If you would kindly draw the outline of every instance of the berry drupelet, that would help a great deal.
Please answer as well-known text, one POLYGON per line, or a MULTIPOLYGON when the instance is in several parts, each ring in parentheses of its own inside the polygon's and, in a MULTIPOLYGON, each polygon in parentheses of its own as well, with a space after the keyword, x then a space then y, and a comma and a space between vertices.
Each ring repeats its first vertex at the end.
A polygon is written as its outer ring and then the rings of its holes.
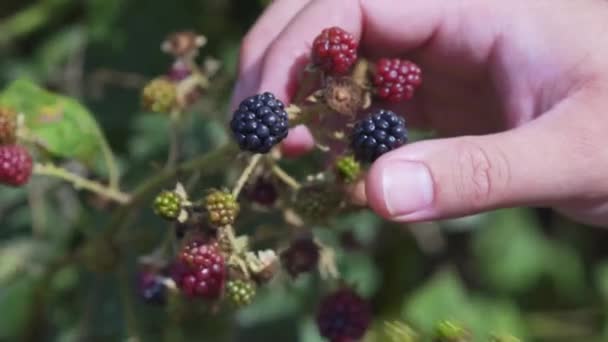
POLYGON ((320 334, 331 342, 352 342, 360 340, 364 335, 370 324, 371 318, 371 311, 367 302, 351 289, 343 288, 324 298, 321 303, 316 319, 320 334))
POLYGON ((401 146, 407 142, 407 132, 404 119, 393 112, 388 110, 379 110, 371 115, 357 122, 353 129, 351 137, 351 147, 355 154, 355 157, 358 161, 371 163, 385 153, 401 146))
POLYGON ((182 291, 187 295, 191 297, 199 297, 207 299, 216 299, 220 297, 226 280, 226 274, 225 261, 216 244, 203 244, 197 241, 192 241, 184 246, 179 256, 179 260, 185 267, 177 276, 176 282, 182 291))
POLYGON ((314 40, 312 50, 312 62, 322 70, 332 75, 343 75, 348 72, 357 60, 357 52, 358 44, 353 35, 338 27, 331 27, 323 30, 314 40))
POLYGON ((5 145, 0 147, 0 184, 16 187, 22 186, 29 181, 32 172, 33 164, 32 158, 27 149, 18 145, 5 145))
POLYGON ((289 127, 288 122, 288 116, 284 104, 271 93, 265 91, 265 93, 252 96, 242 101, 238 108, 234 113, 230 125, 235 138, 241 149, 256 153, 265 153, 269 152, 271 148, 279 143, 287 136, 289 127))
POLYGON ((421 69, 411 61, 398 59, 390 59, 384 58, 377 61, 375 65, 373 79, 372 81, 375 89, 376 96, 381 99, 391 102, 398 102, 408 100, 412 98, 415 90, 422 84, 421 69))

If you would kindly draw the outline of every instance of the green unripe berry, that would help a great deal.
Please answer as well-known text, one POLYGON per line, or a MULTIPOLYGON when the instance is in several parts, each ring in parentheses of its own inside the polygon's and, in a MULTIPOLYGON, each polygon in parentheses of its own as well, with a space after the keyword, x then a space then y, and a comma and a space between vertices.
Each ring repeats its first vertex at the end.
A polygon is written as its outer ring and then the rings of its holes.
POLYGON ((167 220, 173 221, 177 219, 181 211, 182 207, 182 203, 183 199, 176 193, 172 191, 163 191, 155 198, 154 203, 154 212, 159 216, 167 220))
POLYGON ((249 281, 239 280, 230 280, 226 285, 227 295, 230 300, 235 306, 240 307, 246 306, 250 304, 253 300, 256 293, 256 289, 255 284, 249 281))
POLYGON ((165 113, 169 114, 173 110, 177 103, 177 93, 176 86, 166 78, 156 78, 147 84, 142 91, 142 107, 146 110, 158 113, 165 113))
POLYGON ((215 190, 208 194, 205 199, 205 207, 208 213, 209 224, 216 226, 224 226, 233 224, 239 211, 239 204, 231 193, 225 191, 215 190))
POLYGON ((335 167, 337 176, 341 180, 346 183, 352 183, 357 180, 361 172, 361 167, 360 162, 356 161, 354 157, 349 155, 337 159, 335 167))

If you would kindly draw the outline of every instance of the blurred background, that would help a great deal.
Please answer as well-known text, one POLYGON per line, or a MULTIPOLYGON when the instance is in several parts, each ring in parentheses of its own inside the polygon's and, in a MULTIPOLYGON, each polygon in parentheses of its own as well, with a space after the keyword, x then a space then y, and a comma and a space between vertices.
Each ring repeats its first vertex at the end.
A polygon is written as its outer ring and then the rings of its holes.
MULTIPOLYGON (((387 224, 369 212, 351 214, 337 220, 331 230, 318 228, 319 237, 336 248, 339 267, 346 281, 372 301, 376 320, 403 321, 422 331, 430 331, 437 320, 448 319, 462 323, 484 342, 488 333, 508 333, 527 341, 608 341, 608 231, 577 225, 544 208, 502 210, 462 219, 405 226, 387 224)), ((137 334, 140 341, 320 341, 313 318, 318 297, 328 289, 316 275, 303 276, 294 282, 281 279, 262 291, 252 306, 238 312, 220 312, 215 315, 196 309, 196 303, 156 306, 143 303, 137 296, 135 281, 138 270, 137 257, 152 252, 167 230, 167 225, 153 215, 149 205, 153 193, 127 212, 88 194, 76 192, 68 185, 36 176, 25 190, 0 187, 0 341, 122 341, 137 334), (72 258, 73 250, 88 245, 107 228, 117 211, 130 224, 118 230, 112 244, 97 246, 83 257, 72 258)), ((124 189, 131 191, 144 179, 160 172, 167 154, 169 121, 164 117, 140 111, 140 88, 150 79, 169 70, 171 58, 160 51, 160 43, 169 33, 179 30, 195 30, 209 39, 201 54, 220 60, 222 65, 209 90, 190 114, 182 134, 185 158, 213 150, 228 140, 222 125, 235 74, 240 41, 268 1, 250 0, 186 0, 172 1, 116 0, 2 0, 0 7, 0 89, 19 78, 27 78, 48 89, 74 97, 92 111, 118 159, 124 189)), ((279 215, 251 213, 240 225, 252 231, 261 225, 280 229, 279 215)), ((227 175, 216 173, 193 181, 195 192, 226 182, 227 175)), ((290 162, 286 168, 305 174, 308 164, 290 162)), ((93 167, 90 177, 105 177, 103 170, 93 167)))

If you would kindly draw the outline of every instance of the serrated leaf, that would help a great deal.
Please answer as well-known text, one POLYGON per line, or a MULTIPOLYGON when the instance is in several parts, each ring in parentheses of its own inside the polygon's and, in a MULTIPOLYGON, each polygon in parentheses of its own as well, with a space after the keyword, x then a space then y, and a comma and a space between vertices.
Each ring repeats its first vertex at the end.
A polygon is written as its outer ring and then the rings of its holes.
POLYGON ((87 109, 75 100, 68 97, 52 93, 41 88, 29 81, 22 79, 13 82, 0 95, 0 105, 10 106, 25 115, 25 124, 28 129, 46 150, 52 154, 57 156, 79 160, 86 163, 91 163, 102 154, 105 144, 105 139, 95 119, 87 109))

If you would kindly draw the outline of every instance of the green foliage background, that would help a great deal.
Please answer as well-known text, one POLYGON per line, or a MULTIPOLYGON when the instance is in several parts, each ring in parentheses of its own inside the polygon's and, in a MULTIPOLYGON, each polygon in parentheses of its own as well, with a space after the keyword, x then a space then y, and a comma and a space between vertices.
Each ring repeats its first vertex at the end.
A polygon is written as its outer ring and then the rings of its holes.
MULTIPOLYGON (((456 220, 406 226, 387 224, 368 212, 342 217, 333 230, 318 229, 324 241, 338 245, 338 261, 345 278, 372 300, 378 320, 403 320, 423 331, 429 331, 438 319, 449 319, 465 324, 483 342, 489 332, 514 334, 526 341, 605 341, 608 288, 608 231, 576 225, 546 209, 508 209, 456 220), (353 238, 364 248, 352 248, 353 238)), ((237 313, 204 314, 192 307, 172 306, 167 310, 142 304, 133 294, 137 256, 151 251, 165 233, 166 225, 151 214, 149 193, 141 208, 125 214, 131 218, 129 226, 116 232, 117 246, 104 250, 103 239, 84 262, 70 260, 71 252, 100 236, 119 208, 86 194, 74 192, 67 184, 36 177, 26 189, 0 188, 0 341, 121 341, 135 331, 142 341, 320 341, 312 319, 316 300, 327 288, 315 276, 307 276, 293 283, 275 284, 261 293, 254 305, 237 313)), ((223 119, 235 76, 240 40, 262 10, 265 1, 207 0, 152 1, 136 0, 3 0, 0 6, 0 86, 5 87, 18 78, 27 78, 49 89, 77 99, 93 113, 118 159, 125 189, 132 190, 144 179, 159 172, 168 149, 167 119, 140 111, 138 86, 126 84, 128 79, 144 80, 165 72, 171 60, 158 49, 163 37, 176 30, 192 29, 205 34, 210 39, 202 54, 220 59, 224 66, 200 105, 195 108, 183 133, 185 155, 192 156, 210 151, 227 141, 223 119)), ((194 192, 222 184, 232 177, 215 172, 200 178, 194 192)), ((272 215, 261 215, 242 223, 250 229, 276 222, 272 215)), ((87 161, 95 177, 107 177, 102 158, 87 161)), ((81 151, 73 150, 64 155, 82 157, 81 151)), ((74 130, 65 134, 77 136, 82 133, 74 130)), ((287 166, 299 169, 296 162, 287 166)))

